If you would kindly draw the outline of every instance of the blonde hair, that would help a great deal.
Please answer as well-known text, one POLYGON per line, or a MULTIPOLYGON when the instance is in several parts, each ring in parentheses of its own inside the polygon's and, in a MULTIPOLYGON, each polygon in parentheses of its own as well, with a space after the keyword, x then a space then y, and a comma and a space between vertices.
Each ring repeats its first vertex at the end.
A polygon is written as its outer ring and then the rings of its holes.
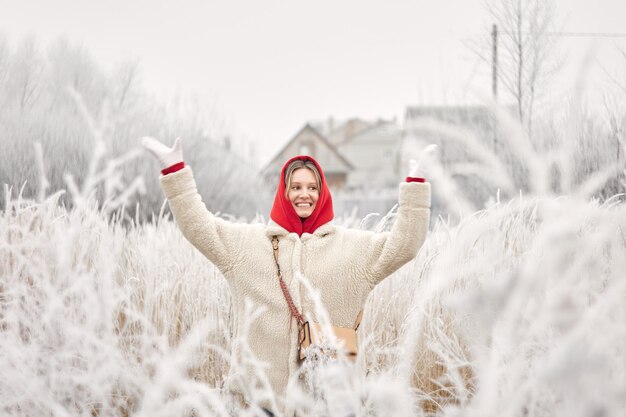
POLYGON ((321 176, 317 167, 312 161, 299 160, 295 160, 289 164, 285 170, 285 182, 286 188, 285 193, 286 197, 288 193, 291 186, 292 173, 299 169, 304 168, 308 169, 314 173, 316 180, 318 188, 321 192, 322 181, 321 183, 321 176))

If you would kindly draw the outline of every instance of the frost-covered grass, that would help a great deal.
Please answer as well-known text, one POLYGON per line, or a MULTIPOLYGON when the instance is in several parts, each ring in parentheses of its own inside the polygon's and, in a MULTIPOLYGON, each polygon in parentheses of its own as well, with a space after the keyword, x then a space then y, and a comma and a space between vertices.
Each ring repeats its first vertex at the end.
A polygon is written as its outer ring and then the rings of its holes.
MULTIPOLYGON (((590 197, 607 176, 607 169, 575 186, 560 176, 568 195, 558 196, 552 190, 547 168, 563 157, 557 150, 546 156, 527 147, 520 148, 532 177, 529 193, 501 202, 496 195, 486 209, 462 211, 457 220, 435 218, 429 238, 415 259, 377 287, 368 300, 360 333, 362 353, 355 367, 341 362, 306 377, 314 381, 313 393, 292 389, 286 398, 273 398, 279 405, 285 402, 305 416, 581 416, 623 416, 626 412, 626 209, 622 195, 601 202, 590 197)), ((72 209, 59 204, 60 193, 48 194, 44 175, 38 201, 24 198, 7 188, 0 223, 0 414, 12 416, 98 416, 261 415, 257 407, 241 408, 222 388, 230 365, 256 366, 257 381, 248 381, 251 399, 267 396, 261 365, 246 348, 246 339, 232 340, 230 295, 220 273, 185 241, 167 214, 162 213, 149 222, 139 224, 118 211, 134 191, 141 191, 141 180, 125 185, 115 168, 127 161, 123 158, 102 166, 102 139, 96 135, 94 157, 83 179, 66 178, 72 209), (109 191, 107 204, 97 204, 93 192, 96 187, 109 191), (234 342, 243 347, 235 365, 229 353, 234 342)), ((456 207, 468 207, 443 169, 434 166, 431 180, 456 207)), ((371 218, 359 223, 352 218, 339 219, 339 224, 385 230, 393 220, 393 213, 377 223, 371 218)), ((485 155, 477 172, 506 174, 497 160, 485 155)), ((262 312, 262 306, 249 306, 249 326, 262 312)), ((565 163, 561 173, 573 169, 565 163)))
POLYGON ((201 393, 221 378, 224 361, 221 355, 208 355, 209 343, 221 347, 228 339, 229 295, 216 277, 217 271, 204 261, 182 237, 172 222, 165 221, 129 226, 88 202, 69 211, 57 205, 56 195, 40 203, 20 199, 12 200, 4 211, 0 227, 2 234, 0 254, 1 297, 0 316, 2 321, 0 402, 3 415, 83 415, 94 412, 100 415, 128 415, 129 411, 149 407, 154 398, 167 398, 171 390, 183 396, 190 392, 201 393))
MULTIPOLYGON (((361 364, 367 368, 333 367, 317 377, 327 402, 296 394, 287 400, 313 415, 347 415, 414 416, 429 411, 438 415, 621 416, 626 410, 626 273, 626 207, 620 197, 603 203, 567 197, 526 198, 496 203, 451 225, 439 218, 418 258, 375 289, 368 302, 362 327, 363 341, 361 364)), ((0 356, 0 402, 3 415, 45 416, 116 415, 183 415, 193 408, 195 415, 227 415, 230 399, 219 388, 228 367, 230 344, 230 303, 227 288, 220 274, 183 239, 173 223, 164 216, 142 225, 123 223, 88 200, 69 211, 58 205, 56 194, 39 203, 14 197, 3 211, 0 226, 1 319, 0 356)), ((234 409, 233 414, 250 416, 254 409, 234 409)))
POLYGON ((374 346, 398 338, 397 346, 405 349, 392 352, 401 356, 413 351, 407 366, 415 384, 427 400, 454 399, 455 403, 443 408, 441 415, 511 416, 622 415, 626 409, 626 308, 623 303, 626 289, 626 206, 616 200, 603 203, 577 201, 570 198, 530 198, 501 203, 467 217, 453 227, 438 221, 427 243, 414 263, 391 281, 377 290, 379 296, 370 298, 372 332, 386 322, 397 331, 381 333, 374 346))

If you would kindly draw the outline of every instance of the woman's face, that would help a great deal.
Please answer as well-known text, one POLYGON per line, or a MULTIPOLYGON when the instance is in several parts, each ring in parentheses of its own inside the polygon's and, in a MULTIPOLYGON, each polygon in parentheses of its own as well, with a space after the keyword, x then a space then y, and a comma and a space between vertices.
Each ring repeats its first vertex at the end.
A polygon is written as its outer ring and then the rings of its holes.
POLYGON ((319 197, 319 189, 315 175, 311 170, 304 168, 300 168, 293 171, 291 178, 290 188, 287 195, 295 210, 299 217, 306 218, 310 216, 314 210, 319 197))

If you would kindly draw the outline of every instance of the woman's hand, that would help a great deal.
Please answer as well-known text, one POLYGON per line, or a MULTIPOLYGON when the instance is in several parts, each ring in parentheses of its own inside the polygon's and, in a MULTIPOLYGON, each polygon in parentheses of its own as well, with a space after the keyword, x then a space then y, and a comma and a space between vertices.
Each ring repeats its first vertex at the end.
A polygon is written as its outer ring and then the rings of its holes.
POLYGON ((178 163, 183 162, 182 146, 181 143, 182 141, 180 137, 176 138, 172 148, 168 147, 154 138, 145 136, 142 140, 142 145, 160 161, 163 169, 168 168, 178 163))
POLYGON ((434 161, 437 145, 433 144, 430 144, 423 149, 417 159, 410 159, 409 164, 409 177, 416 178, 425 178, 428 172, 429 167, 434 163, 434 161))

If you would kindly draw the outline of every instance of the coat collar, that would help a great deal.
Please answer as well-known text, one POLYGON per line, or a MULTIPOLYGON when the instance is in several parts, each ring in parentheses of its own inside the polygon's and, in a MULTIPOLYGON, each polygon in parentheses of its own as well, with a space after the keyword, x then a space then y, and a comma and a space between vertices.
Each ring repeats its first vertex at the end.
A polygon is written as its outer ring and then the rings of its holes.
POLYGON ((296 233, 291 233, 287 230, 270 219, 267 226, 265 232, 267 237, 277 236, 280 238, 288 237, 294 240, 299 238, 303 241, 307 240, 314 236, 317 237, 323 237, 335 233, 336 229, 332 221, 318 227, 312 234, 306 233, 299 237, 296 233))

